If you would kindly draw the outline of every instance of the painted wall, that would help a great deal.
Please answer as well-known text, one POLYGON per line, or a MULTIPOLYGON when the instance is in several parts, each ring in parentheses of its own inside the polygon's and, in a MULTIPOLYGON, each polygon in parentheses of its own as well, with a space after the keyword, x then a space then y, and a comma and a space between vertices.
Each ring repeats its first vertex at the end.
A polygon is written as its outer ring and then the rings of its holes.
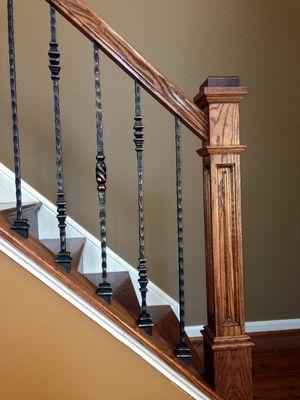
MULTIPOLYGON (((209 0, 112 0, 88 0, 88 4, 103 17, 167 76, 193 97, 199 86, 210 75, 239 75, 251 92, 241 107, 242 142, 250 147, 242 158, 245 279, 247 320, 295 318, 300 316, 299 277, 299 170, 297 162, 299 155, 299 74, 300 0, 284 2, 277 0, 209 0)), ((98 234, 97 194, 94 176, 96 145, 92 44, 60 17, 58 23, 62 65, 61 96, 65 181, 69 214, 94 234, 98 234)), ((55 198, 55 169, 51 83, 49 77, 47 54, 49 38, 49 7, 43 0, 15 0, 16 40, 23 177, 54 202, 55 198)), ((133 82, 110 61, 102 57, 105 142, 108 172, 108 245, 132 264, 136 266, 138 253, 135 156, 133 141, 133 82)), ((177 259, 175 185, 174 119, 145 93, 143 100, 145 131, 145 188, 146 244, 151 279, 171 295, 177 298, 177 259)), ((196 152, 202 143, 185 128, 183 132, 186 279, 187 321, 193 324, 205 322, 205 285, 203 231, 202 174, 201 161, 196 152)), ((2 162, 12 168, 11 124, 10 120, 6 32, 2 22, 1 35, 0 157, 2 162)), ((6 17, 4 0, 0 0, 0 16, 6 17)))
POLYGON ((0 398, 12 400, 22 399, 27 400, 41 399, 46 400, 94 400, 98 398, 138 400, 143 392, 143 399, 186 400, 192 399, 137 355, 105 331, 58 295, 16 264, 1 252, 0 254, 0 287, 1 319, 0 342, 5 345, 1 345, 0 376, 0 398))

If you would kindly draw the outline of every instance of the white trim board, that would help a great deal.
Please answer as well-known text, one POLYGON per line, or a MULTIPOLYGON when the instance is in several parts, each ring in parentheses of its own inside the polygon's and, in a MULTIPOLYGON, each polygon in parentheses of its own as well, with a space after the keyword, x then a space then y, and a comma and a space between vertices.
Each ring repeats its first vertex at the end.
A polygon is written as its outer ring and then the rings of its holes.
MULTIPOLYGON (((43 239, 58 238, 58 234, 56 214, 56 206, 41 194, 28 184, 22 180, 22 194, 23 202, 41 202, 42 205, 38 212, 38 220, 39 238, 43 239)), ((67 226, 67 238, 74 238, 81 237, 85 238, 85 243, 82 256, 80 262, 79 271, 82 273, 94 273, 99 272, 99 261, 101 245, 100 241, 73 219, 68 216, 66 220, 67 226)), ((138 270, 132 266, 109 248, 107 249, 108 272, 127 271, 130 275, 137 295, 140 302, 141 302, 138 279, 138 270)), ((7 203, 15 201, 15 174, 3 164, 0 162, 0 203, 7 203)), ((177 316, 179 316, 179 303, 149 280, 148 286, 147 301, 149 306, 160 305, 170 305, 177 316)))
POLYGON ((196 400, 209 400, 210 398, 193 385, 186 379, 158 357, 154 353, 150 351, 103 314, 96 309, 61 282, 46 271, 7 241, 0 236, 0 250, 26 270, 62 297, 95 322, 121 342, 141 357, 153 367, 165 376, 176 385, 196 400))
MULTIPOLYGON (((300 318, 298 319, 293 319, 275 320, 257 321, 245 322, 245 328, 247 333, 264 332, 277 331, 297 329, 300 329, 300 318)), ((193 326, 187 326, 186 331, 189 337, 193 338, 202 336, 201 331, 204 327, 203 325, 195 325, 193 326)))

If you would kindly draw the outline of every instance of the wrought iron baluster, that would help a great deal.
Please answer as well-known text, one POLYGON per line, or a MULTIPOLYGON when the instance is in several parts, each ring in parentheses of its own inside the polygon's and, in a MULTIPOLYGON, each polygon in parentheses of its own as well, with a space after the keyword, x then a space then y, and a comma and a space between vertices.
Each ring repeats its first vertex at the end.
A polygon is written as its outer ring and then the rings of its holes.
POLYGON ((184 288, 184 259, 183 236, 183 207, 182 184, 182 171, 181 148, 181 141, 180 120, 178 116, 176 116, 175 121, 175 132, 176 154, 176 180, 177 202, 177 220, 178 242, 178 255, 179 277, 179 304, 180 320, 179 343, 177 347, 176 352, 177 357, 183 361, 187 364, 190 364, 191 357, 190 348, 186 345, 185 336, 185 311, 184 288))
POLYGON ((57 215, 60 238, 60 250, 55 259, 55 262, 59 264, 68 271, 71 271, 71 258, 70 254, 67 250, 66 237, 66 203, 63 184, 63 166, 62 155, 61 132, 60 104, 59 97, 60 64, 60 53, 58 49, 56 21, 56 12, 54 6, 50 5, 50 16, 51 38, 49 45, 50 46, 49 53, 49 67, 53 84, 54 103, 55 125, 56 160, 57 176, 57 199, 56 203, 57 207, 57 215))
POLYGON ((140 289, 142 302, 141 305, 141 313, 137 322, 138 326, 151 336, 152 332, 153 324, 151 315, 147 311, 147 306, 146 299, 148 280, 148 272, 147 261, 145 257, 145 234, 144 211, 143 188, 143 150, 144 136, 143 132, 144 128, 142 120, 141 107, 141 92, 140 83, 135 79, 135 105, 134 142, 136 147, 137 159, 137 172, 138 178, 137 182, 138 196, 138 205, 139 227, 139 263, 138 268, 140 289))
POLYGON ((10 77, 11 97, 12 113, 13 135, 14 160, 15 174, 16 202, 17 215, 12 225, 12 229, 17 233, 24 238, 28 238, 29 228, 28 219, 23 218, 22 205, 21 175, 20 149, 18 117, 17 102, 16 79, 15 53, 14 32, 13 4, 13 0, 7 0, 8 22, 8 33, 9 55, 9 67, 10 77))
POLYGON ((96 116, 97 138, 97 151, 96 176, 98 196, 99 206, 100 232, 101 249, 102 271, 102 279, 97 290, 97 294, 107 302, 111 303, 113 293, 111 285, 107 278, 107 261, 106 246, 107 242, 106 225, 106 182, 107 178, 106 171, 106 166, 104 153, 103 136, 103 121, 101 97, 100 65, 100 49, 98 44, 94 42, 94 70, 95 84, 96 106, 96 116))

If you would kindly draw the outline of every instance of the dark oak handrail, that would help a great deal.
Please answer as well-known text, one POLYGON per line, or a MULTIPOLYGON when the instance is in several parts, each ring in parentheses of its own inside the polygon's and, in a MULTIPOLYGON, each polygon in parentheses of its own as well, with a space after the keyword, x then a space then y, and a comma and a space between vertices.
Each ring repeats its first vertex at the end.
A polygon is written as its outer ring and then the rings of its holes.
POLYGON ((54 5, 58 12, 67 19, 89 39, 97 42, 102 50, 127 73, 141 82, 142 86, 166 108, 172 113, 179 116, 182 122, 190 129, 201 139, 206 141, 207 137, 208 122, 206 114, 184 93, 175 85, 166 78, 150 63, 117 33, 102 19, 95 13, 81 0, 45 0, 49 3, 54 5))

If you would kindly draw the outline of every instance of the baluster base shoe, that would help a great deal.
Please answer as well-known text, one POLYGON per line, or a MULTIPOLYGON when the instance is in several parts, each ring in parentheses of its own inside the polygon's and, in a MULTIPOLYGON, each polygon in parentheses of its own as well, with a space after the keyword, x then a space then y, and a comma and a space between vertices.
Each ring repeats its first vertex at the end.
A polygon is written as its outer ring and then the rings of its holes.
POLYGON ((55 263, 59 264, 62 267, 68 272, 72 271, 71 270, 71 265, 72 259, 69 252, 59 252, 56 257, 55 259, 55 263))
POLYGON ((30 226, 27 219, 16 219, 11 227, 11 229, 15 231, 17 234, 25 239, 27 239, 29 235, 29 230, 30 226))
POLYGON ((179 344, 176 349, 175 353, 178 359, 185 363, 186 365, 190 365, 191 363, 191 354, 190 350, 188 346, 184 344, 179 344))
POLYGON ((101 282, 96 292, 96 294, 108 303, 111 304, 112 300, 113 293, 111 284, 108 282, 101 282))
POLYGON ((138 327, 146 332, 147 334, 151 336, 152 334, 152 329, 154 325, 152 319, 151 315, 148 313, 144 313, 146 314, 141 314, 137 322, 138 327))

